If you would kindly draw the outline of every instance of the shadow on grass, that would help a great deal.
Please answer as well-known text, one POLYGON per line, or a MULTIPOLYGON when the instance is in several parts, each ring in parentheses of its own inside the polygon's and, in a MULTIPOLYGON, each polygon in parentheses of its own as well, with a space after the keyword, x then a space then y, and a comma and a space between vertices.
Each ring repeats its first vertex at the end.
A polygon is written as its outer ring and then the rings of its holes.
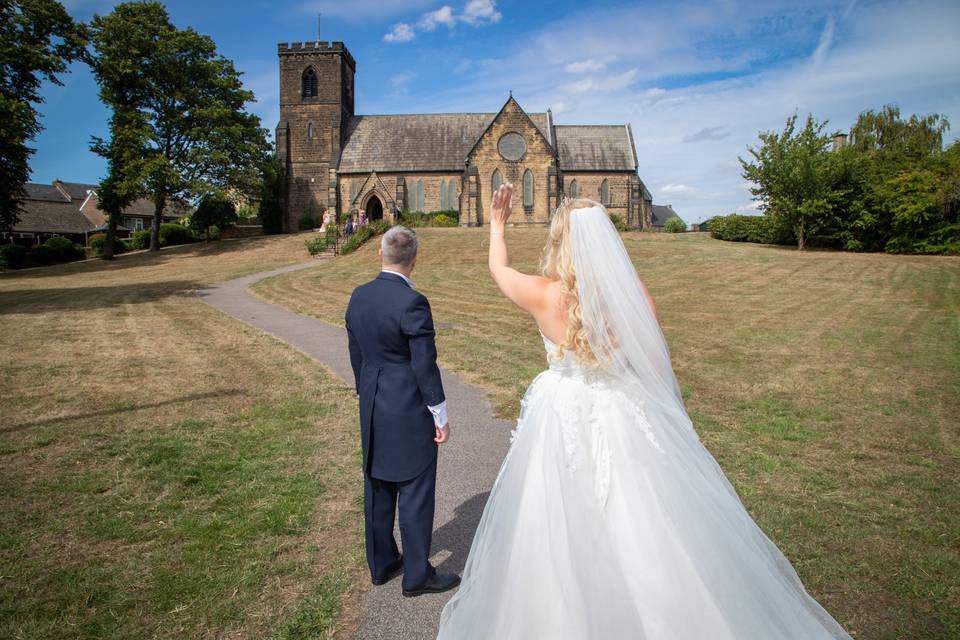
POLYGON ((135 283, 98 287, 36 288, 8 290, 0 290, 0 315, 19 314, 38 314, 63 311, 81 311, 104 308, 126 304, 147 302, 192 291, 203 283, 191 280, 172 280, 167 281, 144 283, 135 283))
POLYGON ((455 517, 433 532, 433 551, 442 550, 450 550, 450 556, 437 566, 437 570, 441 573, 462 573, 479 522, 489 495, 489 491, 477 494, 461 503, 455 510, 455 517))
POLYGON ((40 420, 0 427, 0 434, 5 434, 57 423, 103 416, 113 415, 126 412, 135 411, 167 405, 242 394, 243 390, 235 389, 187 395, 177 398, 150 403, 138 404, 126 404, 96 411, 70 415, 53 417, 40 420))

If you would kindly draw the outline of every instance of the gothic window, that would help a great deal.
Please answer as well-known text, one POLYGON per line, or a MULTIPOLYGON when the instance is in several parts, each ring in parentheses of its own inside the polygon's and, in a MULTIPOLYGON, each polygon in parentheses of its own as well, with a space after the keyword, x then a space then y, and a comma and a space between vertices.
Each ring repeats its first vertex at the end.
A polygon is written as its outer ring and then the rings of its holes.
POLYGON ((350 180, 350 203, 352 204, 356 198, 358 194, 358 182, 355 180, 350 180))
POLYGON ((308 139, 313 139, 314 137, 314 131, 312 123, 308 123, 307 134, 308 139))
POLYGON ((441 183, 441 193, 440 210, 450 210, 456 208, 455 202, 456 198, 456 187, 454 178, 449 180, 443 180, 441 183))
POLYGON ((421 212, 425 210, 424 195, 424 187, 423 180, 420 179, 416 181, 415 187, 414 204, 413 210, 421 212))
POLYGON ((571 181, 569 190, 571 198, 578 198, 578 184, 576 179, 571 181))
POLYGON ((493 172, 491 179, 491 193, 495 192, 501 186, 502 182, 502 178, 500 173, 498 169, 493 172))
POLYGON ((600 191, 600 196, 601 202, 604 206, 608 205, 610 201, 609 196, 609 184, 607 179, 604 179, 601 184, 600 191))
POLYGON ((302 77, 302 97, 317 97, 318 93, 318 80, 315 72, 312 67, 308 67, 302 77))
POLYGON ((534 204, 534 180, 532 172, 530 170, 526 170, 523 176, 523 204, 524 208, 532 208, 534 204))

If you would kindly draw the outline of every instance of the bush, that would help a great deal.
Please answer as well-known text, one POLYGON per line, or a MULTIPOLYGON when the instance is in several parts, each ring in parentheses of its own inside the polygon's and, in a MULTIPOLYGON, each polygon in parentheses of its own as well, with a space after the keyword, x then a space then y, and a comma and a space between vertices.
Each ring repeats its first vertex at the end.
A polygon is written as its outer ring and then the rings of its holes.
POLYGON ((151 229, 142 229, 134 232, 133 233, 128 241, 128 246, 132 249, 136 250, 149 248, 151 229))
POLYGON ((305 240, 305 246, 310 255, 316 255, 325 251, 328 246, 328 237, 325 235, 318 234, 315 236, 305 240))
POLYGON ((667 220, 664 225, 664 231, 670 233, 681 233, 686 231, 687 224, 678 217, 674 217, 667 220))
POLYGON ((161 223, 159 233, 160 246, 167 246, 191 243, 195 241, 195 237, 192 231, 188 227, 175 223, 161 223))
POLYGON ((369 239, 378 235, 385 233, 391 226, 386 220, 379 220, 360 227, 358 231, 349 237, 344 243, 341 248, 341 254, 347 254, 353 252, 369 239))
POLYGON ((407 211, 399 213, 399 223, 412 228, 429 227, 453 227, 459 225, 459 210, 443 210, 445 211, 432 212, 428 213, 420 211, 413 212, 407 211))
POLYGON ((767 215, 753 216, 734 214, 723 216, 716 216, 706 222, 712 237, 723 240, 772 244, 791 244, 795 243, 795 238, 790 230, 785 228, 774 219, 767 215))
POLYGON ((36 255, 41 262, 47 264, 57 262, 67 262, 85 258, 85 253, 82 246, 74 243, 66 237, 50 237, 41 246, 37 248, 36 255))
POLYGON ((14 244, 5 244, 0 247, 0 268, 16 269, 20 268, 23 264, 26 253, 26 249, 22 246, 14 244))
POLYGON ((630 227, 628 226, 618 214, 611 213, 610 216, 611 221, 618 232, 622 232, 629 231, 630 227))
MULTIPOLYGON (((87 245, 95 256, 102 256, 104 252, 104 248, 106 243, 106 234, 102 233, 98 233, 89 237, 87 245)), ((128 250, 129 246, 119 238, 115 238, 114 247, 114 254, 116 255, 124 252, 128 250)))

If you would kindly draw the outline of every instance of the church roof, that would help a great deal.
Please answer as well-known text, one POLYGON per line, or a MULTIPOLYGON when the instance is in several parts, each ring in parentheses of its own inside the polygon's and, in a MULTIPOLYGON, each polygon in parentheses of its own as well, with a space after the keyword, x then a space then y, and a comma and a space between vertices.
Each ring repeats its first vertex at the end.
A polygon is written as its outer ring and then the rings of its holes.
MULTIPOLYGON (((364 173, 372 171, 388 172, 397 171, 462 171, 467 156, 480 136, 484 133, 497 114, 493 113, 448 113, 440 114, 378 115, 352 116, 346 126, 346 141, 341 153, 339 169, 341 173, 364 173)), ((529 117, 548 141, 550 139, 547 113, 528 113, 529 117)))
POLYGON ((84 200, 87 198, 90 191, 95 191, 98 187, 98 185, 92 184, 57 181, 56 185, 60 186, 72 199, 80 200, 84 200))
POLYGON ((555 130, 561 170, 574 171, 634 171, 637 167, 631 134, 626 125, 556 125, 555 130))

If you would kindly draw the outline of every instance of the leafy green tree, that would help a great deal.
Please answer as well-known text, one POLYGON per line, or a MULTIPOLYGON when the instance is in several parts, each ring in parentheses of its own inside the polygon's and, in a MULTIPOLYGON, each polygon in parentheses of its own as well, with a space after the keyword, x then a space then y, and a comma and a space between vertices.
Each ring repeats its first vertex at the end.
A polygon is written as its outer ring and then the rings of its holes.
POLYGON ((901 116, 899 107, 886 105, 878 112, 868 110, 861 113, 850 132, 850 147, 859 152, 873 153, 900 158, 920 159, 942 152, 943 134, 949 130, 949 122, 945 116, 938 114, 932 114, 921 116, 914 114, 905 121, 901 116))
POLYGON ((265 132, 256 116, 246 112, 246 103, 254 99, 252 92, 243 89, 241 79, 232 62, 218 54, 213 40, 190 29, 178 29, 171 23, 165 7, 157 2, 128 2, 119 4, 106 18, 95 17, 99 40, 110 43, 111 66, 127 73, 118 73, 135 85, 136 110, 143 116, 147 134, 142 152, 143 164, 139 172, 145 195, 153 201, 155 210, 151 231, 150 250, 158 250, 160 246, 160 223, 167 204, 179 200, 188 200, 232 187, 249 194, 258 188, 258 167, 268 148, 265 132), (139 46, 144 42, 152 43, 148 51, 139 46))
POLYGON ((261 165, 261 184, 259 214, 262 226, 265 234, 274 234, 283 232, 283 217, 282 194, 284 181, 282 164, 273 154, 264 159, 261 165))
POLYGON ((791 228, 797 240, 797 249, 803 250, 811 236, 830 223, 837 202, 843 197, 835 188, 836 161, 827 150, 830 138, 823 133, 827 123, 817 121, 809 114, 802 129, 797 132, 796 123, 797 116, 793 115, 788 119, 783 132, 764 132, 758 135, 762 143, 759 148, 748 148, 754 162, 738 158, 743 168, 743 177, 758 185, 750 189, 754 199, 760 201, 760 209, 776 221, 791 228))
POLYGON ((237 214, 235 206, 230 200, 218 195, 211 195, 203 198, 191 216, 191 225, 195 230, 204 234, 207 241, 210 241, 210 227, 215 226, 222 228, 229 224, 235 223, 237 219, 237 214))
POLYGON ((24 196, 23 187, 29 176, 29 158, 33 151, 27 145, 42 129, 35 106, 44 102, 39 90, 44 79, 56 85, 62 85, 57 75, 66 72, 68 63, 85 58, 86 29, 74 22, 61 3, 51 0, 0 0, 0 230, 10 229, 18 222, 24 196))
POLYGON ((665 222, 664 227, 664 231, 671 233, 681 233, 686 231, 687 227, 686 223, 678 217, 672 217, 665 222))

